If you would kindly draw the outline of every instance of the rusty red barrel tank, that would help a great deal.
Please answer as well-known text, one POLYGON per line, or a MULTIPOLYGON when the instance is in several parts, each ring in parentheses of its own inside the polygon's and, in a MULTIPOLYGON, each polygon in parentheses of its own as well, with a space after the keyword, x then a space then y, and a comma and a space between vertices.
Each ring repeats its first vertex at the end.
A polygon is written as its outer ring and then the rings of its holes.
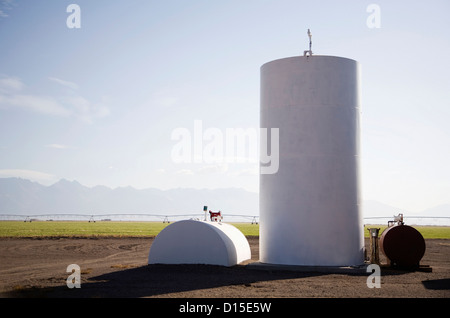
POLYGON ((426 247, 424 238, 416 229, 410 226, 401 224, 386 228, 383 232, 380 238, 380 247, 385 256, 389 259, 392 265, 403 267, 418 267, 421 259, 424 255, 426 247))

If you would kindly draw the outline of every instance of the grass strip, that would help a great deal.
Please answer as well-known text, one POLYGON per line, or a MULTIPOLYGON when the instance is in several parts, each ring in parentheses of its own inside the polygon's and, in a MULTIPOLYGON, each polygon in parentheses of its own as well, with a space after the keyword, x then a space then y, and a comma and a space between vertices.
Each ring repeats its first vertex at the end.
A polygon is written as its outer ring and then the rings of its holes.
MULTIPOLYGON (((156 236, 171 223, 155 222, 137 222, 115 221, 99 221, 95 222, 79 221, 35 221, 31 222, 15 221, 0 221, 0 237, 81 237, 152 237, 156 236)), ((425 239, 450 239, 450 227, 446 226, 413 226, 422 234, 425 239)), ((259 225, 248 223, 231 223, 236 227, 246 236, 259 236, 259 225)), ((369 233, 368 228, 380 228, 380 236, 386 225, 366 225, 364 228, 364 236, 369 238, 369 233)))

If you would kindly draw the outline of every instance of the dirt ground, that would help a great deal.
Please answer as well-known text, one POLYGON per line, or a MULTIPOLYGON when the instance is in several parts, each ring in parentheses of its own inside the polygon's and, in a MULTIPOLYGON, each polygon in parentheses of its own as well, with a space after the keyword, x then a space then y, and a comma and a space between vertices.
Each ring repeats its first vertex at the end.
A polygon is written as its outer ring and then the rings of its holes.
MULTIPOLYGON (((381 288, 368 288, 367 283, 370 273, 358 272, 333 273, 325 272, 258 269, 246 264, 258 261, 259 255, 258 238, 248 238, 252 251, 252 261, 232 267, 201 265, 147 265, 148 252, 153 241, 153 238, 91 238, 19 239, 5 238, 0 240, 0 297, 7 298, 37 297, 42 298, 136 298, 140 297, 173 298, 262 298, 270 297, 283 298, 370 298, 374 297, 391 298, 450 298, 450 240, 426 239, 426 253, 420 264, 431 266, 432 271, 403 271, 386 268, 381 268, 381 288), (78 264, 81 269, 81 288, 67 288, 66 280, 70 274, 66 270, 69 264, 78 264)), ((380 259, 385 262, 384 256, 380 259)))

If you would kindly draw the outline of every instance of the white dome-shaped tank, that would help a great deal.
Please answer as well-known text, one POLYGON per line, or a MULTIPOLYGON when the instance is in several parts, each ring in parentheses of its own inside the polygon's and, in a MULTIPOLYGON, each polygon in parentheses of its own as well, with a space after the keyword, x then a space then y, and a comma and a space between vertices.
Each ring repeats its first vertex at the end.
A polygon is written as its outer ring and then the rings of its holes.
MULTIPOLYGON (((260 261, 264 263, 291 265, 322 266, 349 266, 363 264, 363 228, 359 203, 359 138, 360 122, 359 67, 357 61, 339 57, 314 55, 286 58, 268 62, 261 67, 261 98, 260 121, 261 128, 279 128, 279 169, 275 174, 260 174, 260 261)), ((262 144, 260 149, 266 149, 262 144)))
POLYGON ((151 246, 148 258, 148 264, 205 264, 212 265, 233 266, 251 258, 251 252, 249 244, 242 232, 232 225, 224 223, 192 220, 183 220, 171 224, 161 231, 157 236, 151 246))

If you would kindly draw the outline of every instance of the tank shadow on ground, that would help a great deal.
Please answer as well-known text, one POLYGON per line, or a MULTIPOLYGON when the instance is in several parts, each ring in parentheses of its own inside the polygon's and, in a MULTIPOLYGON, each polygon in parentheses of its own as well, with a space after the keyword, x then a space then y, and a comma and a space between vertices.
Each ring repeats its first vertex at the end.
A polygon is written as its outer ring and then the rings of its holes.
POLYGON ((422 285, 423 284, 425 288, 435 290, 450 290, 450 278, 448 278, 446 279, 428 280, 422 281, 422 285))
POLYGON ((303 273, 285 272, 273 273, 256 270, 248 270, 243 266, 239 265, 231 267, 208 265, 169 265, 155 264, 117 271, 90 278, 81 284, 81 288, 69 289, 66 285, 52 288, 32 288, 19 290, 8 293, 7 297, 16 297, 85 298, 99 297, 104 298, 116 297, 123 298, 149 297, 174 293, 228 286, 239 285, 250 287, 252 283, 261 281, 317 276, 321 273, 303 273))
MULTIPOLYGON (((89 278, 81 284, 81 288, 70 289, 65 285, 53 287, 23 289, 9 292, 6 296, 17 298, 25 297, 36 298, 131 298, 161 296, 176 293, 230 286, 238 286, 249 289, 255 283, 269 281, 325 276, 332 273, 282 270, 266 270, 250 269, 244 265, 240 265, 229 267, 209 265, 169 265, 157 264, 116 271, 109 273, 89 278)), ((381 275, 400 275, 406 273, 402 271, 387 271, 381 275)), ((367 276, 371 274, 359 272, 345 274, 353 276, 367 276)))

